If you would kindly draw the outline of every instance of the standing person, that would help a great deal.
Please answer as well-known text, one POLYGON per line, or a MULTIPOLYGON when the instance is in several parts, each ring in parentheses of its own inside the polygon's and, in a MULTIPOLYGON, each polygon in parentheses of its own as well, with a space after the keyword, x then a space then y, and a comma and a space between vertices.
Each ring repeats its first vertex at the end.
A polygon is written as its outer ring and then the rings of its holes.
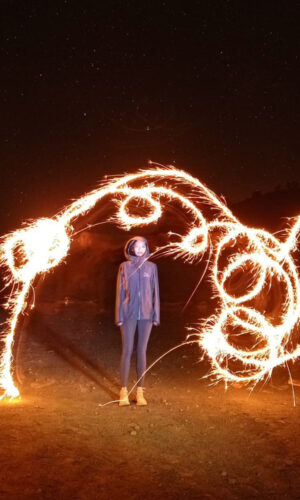
POLYGON ((147 240, 143 237, 137 236, 128 241, 125 246, 124 252, 127 260, 120 265, 118 274, 117 283, 115 318, 116 324, 121 327, 122 339, 121 374, 120 406, 129 405, 127 386, 136 328, 138 329, 137 359, 136 367, 138 380, 142 377, 137 386, 137 396, 136 394, 137 405, 146 405, 147 403, 143 393, 144 378, 142 375, 146 369, 146 350, 152 327, 152 325, 159 325, 160 319, 160 310, 159 289, 157 265, 147 260, 149 256, 149 249, 147 240))

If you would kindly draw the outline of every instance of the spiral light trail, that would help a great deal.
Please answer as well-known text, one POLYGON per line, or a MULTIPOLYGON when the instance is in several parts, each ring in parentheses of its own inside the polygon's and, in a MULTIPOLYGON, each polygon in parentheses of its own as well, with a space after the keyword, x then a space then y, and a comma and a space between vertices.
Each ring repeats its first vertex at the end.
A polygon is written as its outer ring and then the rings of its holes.
POLYGON ((297 341, 297 329, 300 311, 300 289, 297 268, 292 256, 297 249, 297 240, 300 230, 300 216, 294 219, 282 240, 266 231, 245 226, 235 217, 223 201, 197 179, 185 172, 173 168, 153 165, 148 169, 106 181, 93 191, 76 200, 52 218, 42 218, 1 238, 0 245, 1 264, 5 273, 5 282, 10 291, 6 304, 9 318, 2 332, 4 346, 0 362, 0 386, 3 392, 2 397, 13 399, 19 396, 19 391, 14 382, 12 370, 14 335, 20 318, 27 305, 30 290, 36 277, 51 270, 66 258, 75 232, 73 227, 78 217, 86 214, 100 201, 107 198, 115 201, 117 210, 110 220, 126 230, 158 221, 166 205, 173 202, 178 203, 189 219, 188 230, 184 235, 170 233, 169 243, 154 253, 168 254, 194 264, 206 256, 208 263, 207 272, 218 304, 214 314, 204 321, 200 321, 194 333, 202 350, 209 358, 215 380, 253 384, 270 376, 275 367, 297 359, 300 355, 300 345, 297 341), (274 285, 281 291, 276 315, 268 314, 261 306, 262 298, 274 285), (146 215, 130 214, 130 205, 133 201, 147 211, 146 215), (242 340, 247 339, 247 346, 242 340))

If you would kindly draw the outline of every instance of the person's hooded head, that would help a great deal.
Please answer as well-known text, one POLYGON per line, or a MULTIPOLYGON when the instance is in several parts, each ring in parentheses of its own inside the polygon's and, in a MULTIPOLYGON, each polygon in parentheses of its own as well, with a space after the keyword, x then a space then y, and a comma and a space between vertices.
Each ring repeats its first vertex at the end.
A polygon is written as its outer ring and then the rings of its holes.
POLYGON ((148 258, 150 253, 148 243, 146 237, 136 236, 128 240, 125 246, 124 251, 125 256, 127 260, 131 260, 131 261, 140 263, 142 261, 148 258))

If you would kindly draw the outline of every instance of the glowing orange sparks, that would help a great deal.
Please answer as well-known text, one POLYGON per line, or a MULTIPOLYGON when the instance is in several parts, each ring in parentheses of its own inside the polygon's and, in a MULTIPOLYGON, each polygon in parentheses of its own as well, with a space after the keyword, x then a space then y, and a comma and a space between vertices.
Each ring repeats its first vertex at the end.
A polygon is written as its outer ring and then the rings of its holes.
POLYGON ((256 383, 270 375, 275 367, 297 359, 300 355, 300 344, 291 347, 289 340, 292 332, 298 324, 300 311, 300 295, 299 278, 292 254, 297 248, 297 240, 300 230, 300 216, 296 218, 287 232, 286 238, 282 241, 266 231, 250 228, 240 223, 224 203, 199 180, 180 170, 158 166, 137 173, 115 178, 75 201, 51 219, 39 219, 33 223, 2 238, 0 244, 1 265, 6 268, 6 286, 11 285, 11 292, 6 304, 9 314, 3 335, 4 348, 0 362, 0 385, 3 391, 2 397, 15 398, 20 394, 13 380, 12 369, 14 335, 20 317, 25 307, 35 276, 48 272, 66 258, 74 234, 72 225, 78 217, 87 213, 101 200, 108 196, 116 202, 117 210, 112 220, 124 229, 154 223, 162 216, 164 203, 177 202, 188 215, 190 222, 187 234, 177 236, 177 240, 157 249, 155 253, 172 254, 175 258, 182 257, 185 261, 194 262, 208 253, 209 276, 219 302, 218 309, 214 315, 199 324, 195 332, 199 345, 210 360, 215 379, 230 382, 256 383), (283 296, 280 312, 274 319, 257 308, 256 303, 266 286, 271 286, 275 278, 278 282, 283 296), (135 199, 150 208, 145 216, 130 214, 129 205, 135 199), (241 275, 249 277, 243 290, 232 292, 232 282, 241 275), (235 340, 247 336, 253 339, 252 348, 239 346, 235 340), (204 206, 212 212, 212 218, 205 217, 200 207, 204 206))

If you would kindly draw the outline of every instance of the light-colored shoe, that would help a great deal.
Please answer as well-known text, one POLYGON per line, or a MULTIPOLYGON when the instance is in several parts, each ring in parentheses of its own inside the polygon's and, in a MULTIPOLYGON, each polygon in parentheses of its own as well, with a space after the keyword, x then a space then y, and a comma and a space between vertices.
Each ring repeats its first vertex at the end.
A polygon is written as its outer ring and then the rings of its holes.
POLYGON ((122 387, 120 391, 120 397, 119 406, 126 406, 130 405, 130 403, 129 401, 127 387, 122 387))
POLYGON ((137 387, 136 399, 137 403, 135 403, 139 406, 143 406, 147 405, 147 402, 144 396, 143 392, 143 388, 141 387, 137 387))

